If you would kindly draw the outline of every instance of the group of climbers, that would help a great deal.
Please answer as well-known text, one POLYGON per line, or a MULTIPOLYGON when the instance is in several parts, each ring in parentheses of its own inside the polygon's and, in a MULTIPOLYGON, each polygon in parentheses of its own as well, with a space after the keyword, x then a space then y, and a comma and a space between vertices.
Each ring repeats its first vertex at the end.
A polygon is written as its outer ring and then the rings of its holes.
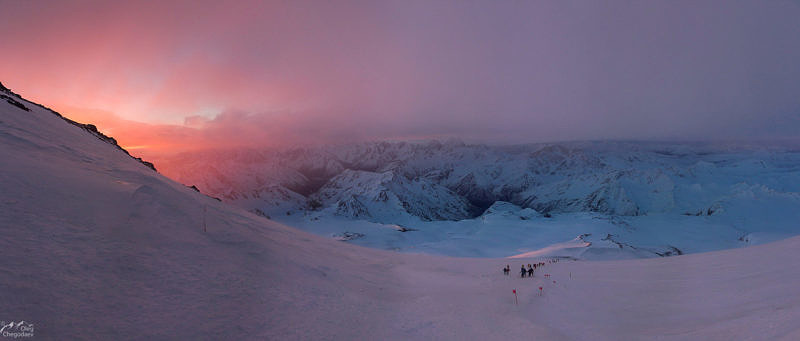
MULTIPOLYGON (((521 278, 529 277, 533 277, 535 271, 537 267, 541 267, 545 265, 545 262, 541 262, 534 264, 527 264, 527 269, 523 263, 520 271, 521 278)), ((506 265, 503 269, 504 275, 510 275, 510 265, 506 265)), ((553 260, 548 260, 547 263, 553 263, 557 262, 557 259, 553 260)))

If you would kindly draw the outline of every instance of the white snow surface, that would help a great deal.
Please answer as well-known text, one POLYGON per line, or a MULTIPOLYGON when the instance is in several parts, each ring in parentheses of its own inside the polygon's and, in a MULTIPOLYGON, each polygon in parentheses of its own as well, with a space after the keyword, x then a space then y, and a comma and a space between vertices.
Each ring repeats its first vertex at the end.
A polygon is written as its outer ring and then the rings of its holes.
MULTIPOLYGON (((13 99, 32 110, 27 112, 0 99, 0 237, 0 320, 33 322, 36 340, 124 340, 128 339, 211 340, 531 340, 800 340, 800 295, 796 295, 800 277, 800 237, 751 247, 665 258, 590 262, 562 260, 537 270, 534 278, 518 278, 519 265, 540 261, 532 258, 456 258, 391 252, 352 245, 288 227, 200 194, 153 171, 96 136, 23 99, 13 99), (511 264, 511 276, 503 276, 501 267, 511 264)), ((761 196, 770 190, 743 186, 741 196, 761 196)))

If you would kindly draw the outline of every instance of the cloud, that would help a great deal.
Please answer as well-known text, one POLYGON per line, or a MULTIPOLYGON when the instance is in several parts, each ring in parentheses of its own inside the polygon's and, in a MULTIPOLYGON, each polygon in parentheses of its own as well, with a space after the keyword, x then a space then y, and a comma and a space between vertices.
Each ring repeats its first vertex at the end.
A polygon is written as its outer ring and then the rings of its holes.
POLYGON ((125 119, 107 111, 70 107, 66 107, 61 113, 72 118, 79 117, 81 122, 92 122, 103 132, 114 137, 124 148, 135 151, 137 155, 156 157, 165 154, 211 149, 224 149, 297 146, 327 143, 339 143, 354 142, 366 139, 381 139, 382 137, 368 134, 354 134, 350 126, 337 125, 330 116, 311 113, 277 112, 252 114, 242 111, 226 111, 210 119, 202 116, 189 116, 182 125, 145 123, 125 119))
POLYGON ((96 2, 86 1, 43 3, 21 1, 5 3, 0 18, 0 31, 7 33, 1 46, 0 79, 15 91, 82 121, 93 121, 131 146, 160 146, 164 151, 184 148, 329 143, 386 138, 451 137, 494 142, 515 142, 586 139, 707 139, 797 136, 800 126, 800 20, 800 6, 792 2, 734 3, 654 1, 635 3, 607 2, 489 2, 479 3, 414 1, 390 2, 276 2, 244 1, 96 2))

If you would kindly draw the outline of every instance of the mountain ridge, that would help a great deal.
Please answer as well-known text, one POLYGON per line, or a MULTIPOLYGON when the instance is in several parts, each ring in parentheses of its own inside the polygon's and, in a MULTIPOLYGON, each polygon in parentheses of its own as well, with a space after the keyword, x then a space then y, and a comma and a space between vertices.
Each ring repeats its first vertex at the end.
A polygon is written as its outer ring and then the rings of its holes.
MULTIPOLYGON (((225 190, 235 189, 236 194, 220 192, 221 183, 206 171, 223 167, 230 178, 248 179, 255 175, 267 179, 265 186, 282 186, 311 201, 319 201, 319 192, 333 181, 342 189, 353 187, 341 184, 340 175, 349 171, 378 173, 390 171, 406 180, 444 188, 457 195, 447 203, 469 212, 468 216, 409 214, 423 220, 454 220, 478 217, 496 201, 509 202, 547 214, 578 212, 595 212, 609 215, 632 216, 670 212, 680 214, 707 210, 725 195, 701 201, 684 197, 683 192, 692 187, 714 181, 715 172, 726 178, 745 168, 754 179, 758 173, 757 166, 766 167, 767 162, 788 163, 793 177, 797 173, 800 157, 790 150, 774 151, 728 151, 724 149, 700 149, 682 144, 659 144, 653 145, 606 143, 565 145, 547 144, 524 146, 492 146, 433 141, 427 143, 381 142, 359 144, 333 148, 320 147, 252 152, 262 158, 251 164, 226 157, 205 159, 204 154, 187 154, 183 157, 195 161, 180 165, 166 161, 168 174, 175 168, 192 171, 174 176, 177 181, 193 184, 236 203, 236 195, 247 195, 247 191, 258 191, 258 186, 228 186, 225 190), (243 174, 238 173, 241 166, 250 169, 243 174), (683 205, 687 201, 693 201, 692 205, 683 205)), ((419 192, 415 203, 433 202, 431 193, 419 192)), ((432 211, 433 207, 423 205, 404 211, 421 212, 432 211)), ((393 223, 377 214, 367 214, 376 222, 393 223)), ((294 205, 294 211, 311 210, 309 205, 294 205)), ((334 207, 339 203, 323 200, 324 207, 334 207)), ((243 208, 270 210, 269 205, 243 208)), ((776 165, 769 170, 776 172, 785 165, 776 165)), ((795 192, 797 188, 778 191, 795 192)), ((725 184, 731 188, 736 182, 725 184)))

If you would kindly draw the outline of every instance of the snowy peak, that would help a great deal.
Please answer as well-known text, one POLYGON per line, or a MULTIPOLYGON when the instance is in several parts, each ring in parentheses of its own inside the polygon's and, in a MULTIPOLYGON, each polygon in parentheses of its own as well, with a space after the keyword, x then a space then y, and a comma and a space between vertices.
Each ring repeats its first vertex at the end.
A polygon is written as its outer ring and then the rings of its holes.
POLYGON ((470 216, 469 212, 470 206, 468 202, 446 188, 422 179, 411 180, 392 171, 377 172, 346 170, 327 182, 313 198, 320 201, 323 206, 336 208, 335 214, 353 218, 367 218, 372 221, 388 223, 402 221, 413 216, 423 220, 457 220, 464 219, 470 216))
POLYGON ((491 206, 481 215, 481 219, 485 220, 494 218, 495 217, 517 217, 521 220, 528 220, 541 217, 542 215, 534 209, 521 207, 508 202, 498 201, 491 206))

